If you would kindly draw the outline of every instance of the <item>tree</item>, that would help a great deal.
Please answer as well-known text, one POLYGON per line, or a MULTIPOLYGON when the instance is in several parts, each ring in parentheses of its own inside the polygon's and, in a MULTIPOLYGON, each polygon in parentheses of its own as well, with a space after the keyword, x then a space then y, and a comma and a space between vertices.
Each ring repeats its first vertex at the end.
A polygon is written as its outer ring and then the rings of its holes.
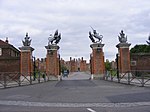
POLYGON ((150 53, 150 46, 148 45, 135 45, 132 49, 131 47, 130 53, 150 53))
POLYGON ((111 68, 111 64, 108 59, 107 61, 106 59, 105 66, 106 70, 110 70, 111 68))
POLYGON ((61 65, 61 72, 63 73, 64 70, 67 70, 67 67, 63 65, 61 65))

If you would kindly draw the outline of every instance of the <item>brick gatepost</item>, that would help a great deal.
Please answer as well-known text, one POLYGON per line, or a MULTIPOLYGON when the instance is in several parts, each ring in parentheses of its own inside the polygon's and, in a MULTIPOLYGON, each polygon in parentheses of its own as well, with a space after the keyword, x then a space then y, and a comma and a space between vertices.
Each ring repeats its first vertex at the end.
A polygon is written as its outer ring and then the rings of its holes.
POLYGON ((90 60, 91 64, 91 73, 93 76, 93 78, 102 78, 104 76, 105 68, 104 59, 104 55, 103 48, 104 44, 98 43, 93 43, 95 44, 91 44, 90 46, 92 49, 92 53, 90 57, 91 57, 91 62, 90 60))
POLYGON ((58 53, 59 46, 57 45, 49 45, 44 47, 47 49, 46 64, 46 72, 49 78, 49 80, 58 80, 58 76, 60 75, 60 57, 58 53))
POLYGON ((128 71, 130 71, 130 53, 129 48, 131 44, 129 43, 127 43, 127 35, 126 37, 124 33, 123 33, 123 29, 118 37, 119 37, 119 39, 120 43, 115 46, 118 48, 118 68, 120 73, 124 73, 128 71))
POLYGON ((119 71, 120 73, 124 73, 128 71, 130 71, 130 55, 129 46, 132 44, 124 43, 120 43, 117 45, 116 46, 118 49, 118 65, 119 71))
POLYGON ((33 71, 33 69, 32 64, 33 66, 32 57, 32 51, 35 49, 30 46, 31 42, 32 41, 28 39, 30 39, 30 37, 28 37, 28 33, 27 32, 25 39, 25 41, 22 41, 24 46, 18 48, 21 50, 21 57, 20 66, 20 70, 21 74, 26 75, 30 75, 33 71))

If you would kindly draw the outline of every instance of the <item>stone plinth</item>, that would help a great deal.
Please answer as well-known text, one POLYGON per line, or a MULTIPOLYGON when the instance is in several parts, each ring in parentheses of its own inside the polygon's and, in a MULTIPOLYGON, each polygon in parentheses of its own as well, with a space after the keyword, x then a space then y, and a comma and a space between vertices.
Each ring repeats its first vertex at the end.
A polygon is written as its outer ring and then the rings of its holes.
POLYGON ((33 69, 32 64, 33 66, 32 57, 32 52, 34 49, 32 47, 28 46, 24 46, 19 48, 21 51, 21 56, 20 67, 21 65, 20 70, 21 74, 26 75, 30 75, 33 71, 33 69))
POLYGON ((58 52, 59 46, 55 45, 49 45, 44 47, 47 49, 46 64, 46 72, 49 78, 49 80, 58 80, 58 76, 60 75, 60 69, 59 56, 58 52))
POLYGON ((117 45, 116 46, 118 49, 118 68, 120 73, 124 73, 128 71, 130 71, 130 55, 129 46, 132 44, 126 43, 120 43, 117 45))
POLYGON ((91 65, 91 73, 93 76, 93 78, 99 78, 104 76, 105 67, 104 62, 104 57, 103 48, 104 44, 98 43, 93 43, 95 44, 91 44, 90 47, 92 48, 91 61, 90 59, 91 65))

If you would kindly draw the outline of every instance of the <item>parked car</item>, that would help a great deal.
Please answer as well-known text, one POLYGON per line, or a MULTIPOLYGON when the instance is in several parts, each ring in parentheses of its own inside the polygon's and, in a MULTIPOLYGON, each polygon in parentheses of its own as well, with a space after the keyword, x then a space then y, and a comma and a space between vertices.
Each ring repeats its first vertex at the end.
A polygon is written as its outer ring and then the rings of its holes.
POLYGON ((63 73, 63 77, 68 77, 69 71, 68 70, 64 70, 63 73))

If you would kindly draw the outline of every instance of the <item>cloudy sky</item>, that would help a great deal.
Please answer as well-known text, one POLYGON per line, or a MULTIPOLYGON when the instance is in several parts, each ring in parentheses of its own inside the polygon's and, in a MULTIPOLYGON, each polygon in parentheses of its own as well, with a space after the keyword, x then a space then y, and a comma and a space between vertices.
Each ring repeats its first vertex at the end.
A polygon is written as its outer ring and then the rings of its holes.
POLYGON ((91 31, 90 25, 105 37, 103 37, 103 42, 105 45, 103 50, 104 50, 105 59, 114 60, 118 49, 114 46, 119 43, 118 36, 119 32, 123 29, 125 33, 128 37, 128 42, 132 44, 131 47, 137 44, 146 44, 146 41, 150 32, 150 0, 0 0, 0 39, 5 40, 6 37, 9 37, 9 42, 17 48, 22 46, 22 41, 24 38, 27 31, 32 40, 31 46, 36 49, 34 50, 33 55, 40 58, 46 56, 46 51, 45 47, 48 43, 48 38, 50 34, 54 34, 54 33, 57 28, 62 35, 62 38, 59 44, 60 48, 59 52, 62 58, 68 61, 70 56, 77 58, 79 57, 83 57, 88 60, 91 52, 90 44, 92 43, 88 37, 88 32, 91 31))

